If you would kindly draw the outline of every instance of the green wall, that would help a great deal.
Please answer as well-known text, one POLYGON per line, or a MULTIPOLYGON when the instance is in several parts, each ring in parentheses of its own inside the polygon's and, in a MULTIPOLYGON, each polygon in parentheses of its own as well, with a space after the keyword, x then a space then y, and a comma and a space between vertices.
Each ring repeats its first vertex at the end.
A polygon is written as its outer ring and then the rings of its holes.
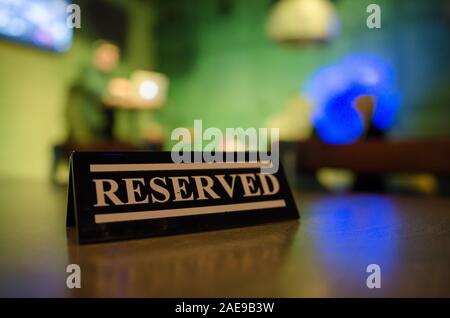
POLYGON ((54 143, 61 140, 64 134, 63 108, 65 104, 67 87, 77 74, 77 63, 87 51, 87 44, 80 39, 76 39, 71 50, 64 54, 56 54, 17 44, 0 41, 0 147, 1 151, 0 162, 0 176, 6 176, 40 178, 45 178, 51 161, 51 148, 54 143))
POLYGON ((178 31, 169 25, 176 22, 166 21, 167 29, 162 29, 160 37, 160 55, 159 60, 162 71, 168 73, 171 80, 168 104, 163 111, 166 124, 172 128, 179 126, 193 126, 193 119, 203 119, 204 126, 227 127, 263 127, 266 118, 280 111, 290 96, 298 94, 304 81, 322 66, 336 61, 346 54, 359 51, 377 54, 393 64, 398 74, 399 86, 403 96, 403 107, 397 123, 391 133, 398 137, 450 135, 447 107, 450 102, 450 77, 441 70, 449 68, 450 45, 448 41, 450 28, 445 24, 441 13, 442 1, 423 2, 418 0, 404 1, 377 0, 382 9, 382 28, 370 30, 366 25, 366 8, 373 0, 340 0, 336 2, 341 25, 340 37, 328 44, 313 44, 297 48, 283 47, 272 42, 265 36, 265 25, 272 0, 230 1, 233 7, 228 14, 222 15, 218 12, 216 1, 200 0, 169 1, 161 4, 162 9, 177 4, 184 14, 184 25, 178 25, 178 31), (182 45, 185 38, 191 41, 182 45), (173 43, 181 43, 178 47, 173 43))

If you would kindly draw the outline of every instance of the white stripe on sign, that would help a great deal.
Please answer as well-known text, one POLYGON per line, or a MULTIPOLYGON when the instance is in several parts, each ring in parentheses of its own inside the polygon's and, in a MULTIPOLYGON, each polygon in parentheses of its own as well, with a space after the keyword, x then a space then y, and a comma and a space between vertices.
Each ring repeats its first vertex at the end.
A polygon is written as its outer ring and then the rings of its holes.
POLYGON ((197 170, 220 169, 233 169, 256 168, 272 168, 272 162, 214 162, 212 163, 151 163, 129 164, 90 164, 90 172, 114 172, 137 171, 153 171, 186 170, 197 170))
POLYGON ((278 200, 274 200, 255 202, 220 205, 200 207, 182 208, 177 209, 157 210, 152 211, 130 212, 113 213, 103 214, 95 214, 95 223, 105 223, 120 222, 153 219, 174 217, 196 215, 230 212, 246 211, 251 210, 286 207, 286 202, 282 199, 278 200))

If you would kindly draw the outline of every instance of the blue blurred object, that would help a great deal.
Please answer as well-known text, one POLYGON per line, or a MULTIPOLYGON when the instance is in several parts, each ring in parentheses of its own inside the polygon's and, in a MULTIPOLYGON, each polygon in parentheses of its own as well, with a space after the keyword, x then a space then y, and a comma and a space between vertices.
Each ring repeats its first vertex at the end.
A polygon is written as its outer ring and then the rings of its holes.
POLYGON ((346 56, 340 63, 323 67, 316 72, 304 86, 303 93, 312 103, 314 107, 311 120, 320 138, 329 144, 346 144, 354 142, 359 139, 364 132, 364 126, 363 119, 354 104, 358 97, 367 95, 375 97, 375 108, 371 123, 380 130, 385 130, 391 127, 399 110, 400 100, 400 95, 396 89, 396 79, 395 72, 391 66, 380 57, 367 54, 359 53, 346 56))
POLYGON ((321 139, 332 144, 345 144, 355 142, 364 131, 364 125, 363 120, 357 109, 351 106, 354 100, 364 91, 362 87, 354 85, 356 86, 349 86, 343 91, 330 96, 322 105, 324 111, 319 115, 315 113, 314 125, 321 139))
POLYGON ((65 51, 70 48, 73 34, 73 30, 67 26, 66 21, 69 15, 66 10, 70 2, 67 0, 0 0, 0 36, 8 39, 31 44, 35 46, 60 52, 65 51))
POLYGON ((368 92, 372 91, 375 93, 391 88, 395 85, 396 79, 395 72, 391 65, 381 58, 377 56, 360 53, 346 55, 340 64, 341 69, 345 70, 348 79, 361 85, 367 88, 368 92))

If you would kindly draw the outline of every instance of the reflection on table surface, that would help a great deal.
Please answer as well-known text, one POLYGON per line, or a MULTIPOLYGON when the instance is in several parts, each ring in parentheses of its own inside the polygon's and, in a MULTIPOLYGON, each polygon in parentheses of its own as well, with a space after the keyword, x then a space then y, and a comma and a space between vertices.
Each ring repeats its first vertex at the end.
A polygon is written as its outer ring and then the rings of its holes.
POLYGON ((296 200, 302 216, 301 220, 234 229, 155 238, 86 245, 75 244, 73 229, 65 230, 65 188, 55 188, 44 183, 9 180, 1 180, 0 185, 1 218, 0 223, 0 296, 79 296, 192 297, 197 296, 312 297, 355 296, 450 296, 450 198, 393 196, 367 194, 347 195, 296 193, 296 200), (373 263, 381 265, 382 289, 367 289, 366 284, 366 266, 373 263), (81 266, 81 289, 69 290, 66 286, 66 266, 72 262, 81 266))

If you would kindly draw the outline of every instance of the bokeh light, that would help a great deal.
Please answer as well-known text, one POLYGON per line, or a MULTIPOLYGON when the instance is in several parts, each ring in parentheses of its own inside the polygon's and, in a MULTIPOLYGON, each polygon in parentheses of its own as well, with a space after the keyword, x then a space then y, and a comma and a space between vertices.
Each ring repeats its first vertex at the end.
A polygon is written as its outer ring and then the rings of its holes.
POLYGON ((143 98, 147 100, 150 100, 156 97, 158 93, 159 89, 158 85, 153 81, 149 80, 145 80, 141 85, 139 90, 142 97, 143 98))
POLYGON ((0 36, 12 39, 56 51, 66 51, 70 47, 72 40, 73 30, 65 24, 68 17, 67 8, 69 1, 63 0, 13 0, 0 0, 0 36))
POLYGON ((396 87, 396 79, 395 72, 391 65, 381 58, 370 54, 357 53, 345 56, 341 62, 321 68, 307 81, 303 88, 302 92, 311 102, 314 108, 312 113, 311 120, 320 138, 329 144, 345 144, 352 143, 359 139, 365 130, 363 118, 355 106, 356 99, 361 96, 374 96, 375 108, 370 122, 379 130, 388 130, 393 124, 399 109, 401 97, 396 87))

